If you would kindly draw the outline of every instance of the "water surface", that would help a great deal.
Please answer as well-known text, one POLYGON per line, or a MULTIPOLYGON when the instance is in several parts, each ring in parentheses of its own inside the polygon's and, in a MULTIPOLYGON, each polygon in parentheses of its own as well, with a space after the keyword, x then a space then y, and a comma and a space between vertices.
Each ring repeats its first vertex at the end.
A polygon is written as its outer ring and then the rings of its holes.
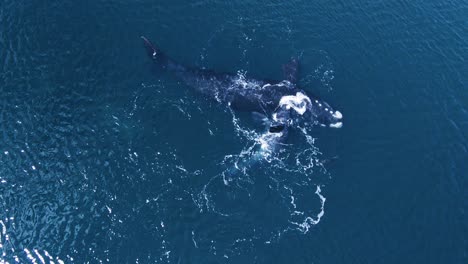
POLYGON ((463 1, 225 1, 17 1, 3 0, 0 6, 0 190, 1 260, 10 263, 101 263, 465 263, 468 259, 467 177, 468 139, 468 66, 467 3, 463 1), (245 114, 234 114, 226 108, 197 94, 169 75, 154 70, 142 47, 140 35, 148 36, 165 52, 184 64, 268 79, 279 79, 282 65, 292 56, 299 56, 301 64, 300 86, 310 93, 320 96, 344 114, 344 127, 337 130, 318 127, 292 132, 289 143, 275 159, 255 163, 226 184, 222 173, 238 164, 248 164, 250 156, 244 154, 255 142, 255 135, 245 132, 262 129, 245 114))

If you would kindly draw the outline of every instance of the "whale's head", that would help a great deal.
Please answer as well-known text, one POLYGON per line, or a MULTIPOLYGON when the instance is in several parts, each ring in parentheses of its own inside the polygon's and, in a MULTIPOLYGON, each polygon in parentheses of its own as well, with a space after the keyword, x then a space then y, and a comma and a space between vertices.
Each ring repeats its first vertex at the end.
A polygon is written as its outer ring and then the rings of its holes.
POLYGON ((328 127, 337 128, 341 128, 343 124, 343 116, 340 111, 336 110, 324 101, 317 98, 313 98, 309 107, 312 117, 319 125, 328 127))
POLYGON ((281 120, 286 120, 290 119, 290 110, 299 115, 306 121, 310 118, 312 123, 334 128, 340 128, 343 124, 342 120, 343 116, 339 111, 334 109, 326 102, 317 98, 312 98, 301 92, 297 92, 296 95, 291 95, 283 96, 280 100, 278 110, 273 117, 274 121, 281 120))
POLYGON ((278 146, 285 140, 288 134, 288 128, 304 122, 311 124, 317 124, 322 126, 326 126, 334 128, 339 128, 343 126, 342 119, 343 117, 340 111, 335 110, 324 101, 315 98, 311 98, 300 92, 298 92, 294 95, 288 95, 282 96, 277 107, 272 115, 268 131, 260 136, 258 140, 263 154, 273 153, 278 146))

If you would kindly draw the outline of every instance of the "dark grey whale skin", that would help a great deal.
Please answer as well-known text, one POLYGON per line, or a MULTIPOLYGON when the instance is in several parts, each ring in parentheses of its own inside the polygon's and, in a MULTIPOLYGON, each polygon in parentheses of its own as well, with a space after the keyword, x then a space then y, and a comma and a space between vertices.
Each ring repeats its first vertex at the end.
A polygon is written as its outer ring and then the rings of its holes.
MULTIPOLYGON (((278 118, 270 128, 270 133, 276 133, 281 131, 288 126, 288 121, 290 118, 291 111, 278 106, 281 98, 287 95, 295 95, 299 92, 306 94, 303 90, 299 89, 295 83, 298 69, 298 62, 294 59, 289 63, 283 66, 286 79, 282 81, 272 81, 247 78, 239 74, 221 73, 212 70, 202 69, 182 65, 176 62, 159 49, 145 37, 142 37, 147 52, 150 57, 158 67, 172 73, 187 85, 193 88, 199 92, 229 106, 236 111, 260 112, 266 116, 271 116, 274 112, 278 118)), ((307 107, 310 110, 312 121, 325 126, 341 121, 333 115, 334 110, 325 102, 314 96, 307 95, 313 103, 307 107)))

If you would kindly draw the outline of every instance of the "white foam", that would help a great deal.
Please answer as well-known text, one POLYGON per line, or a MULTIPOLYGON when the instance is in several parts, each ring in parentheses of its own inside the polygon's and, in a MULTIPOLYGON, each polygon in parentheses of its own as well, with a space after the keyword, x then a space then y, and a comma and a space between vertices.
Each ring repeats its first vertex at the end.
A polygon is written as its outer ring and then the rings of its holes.
POLYGON ((45 264, 45 260, 42 255, 41 255, 37 249, 33 249, 33 250, 36 254, 41 262, 41 263, 45 264))
POLYGON ((277 117, 277 113, 273 113, 272 117, 274 121, 278 121, 277 117))
POLYGON ((273 133, 267 132, 259 137, 258 140, 261 149, 263 153, 267 155, 273 151, 273 148, 276 143, 277 138, 279 138, 284 134, 281 132, 277 133, 273 133))
POLYGON ((26 247, 24 250, 24 251, 26 254, 28 259, 32 261, 31 262, 34 264, 37 264, 37 260, 36 259, 26 247))
POLYGON ((321 209, 319 213, 315 216, 315 219, 311 216, 306 217, 303 222, 304 223, 300 223, 290 222, 293 224, 297 225, 299 230, 303 233, 307 233, 312 225, 316 225, 319 223, 325 212, 324 208, 326 200, 326 199, 321 193, 321 189, 318 185, 315 194, 319 197, 321 204, 321 209))
POLYGON ((295 96, 291 95, 287 96, 283 96, 280 100, 279 105, 281 107, 285 106, 288 110, 292 108, 293 109, 302 116, 306 111, 307 109, 307 103, 311 104, 311 101, 309 97, 300 92, 297 92, 295 96))
POLYGON ((195 239, 195 235, 194 231, 190 232, 192 233, 192 241, 196 249, 197 247, 198 249, 198 247, 197 243, 195 239))
MULTIPOLYGON (((2 233, 5 237, 6 233, 6 226, 2 220, 0 220, 0 224, 2 225, 2 233)), ((0 240, 1 242, 1 238, 0 236, 0 240)))

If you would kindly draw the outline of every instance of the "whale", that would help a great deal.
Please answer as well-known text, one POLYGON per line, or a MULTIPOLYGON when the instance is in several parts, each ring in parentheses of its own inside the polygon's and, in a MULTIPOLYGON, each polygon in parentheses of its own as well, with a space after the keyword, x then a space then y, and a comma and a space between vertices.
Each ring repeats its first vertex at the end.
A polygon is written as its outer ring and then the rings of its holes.
POLYGON ((226 105, 234 111, 245 112, 252 112, 268 121, 268 126, 260 141, 269 142, 261 145, 266 150, 270 150, 287 137, 288 131, 298 119, 306 119, 310 122, 324 127, 339 128, 343 126, 343 116, 341 112, 335 109, 326 102, 300 88, 298 84, 299 60, 294 58, 283 66, 283 75, 282 80, 266 80, 247 77, 242 74, 216 72, 209 69, 203 69, 180 64, 163 52, 147 38, 142 36, 144 46, 148 55, 157 67, 171 73, 182 82, 204 95, 226 105))

